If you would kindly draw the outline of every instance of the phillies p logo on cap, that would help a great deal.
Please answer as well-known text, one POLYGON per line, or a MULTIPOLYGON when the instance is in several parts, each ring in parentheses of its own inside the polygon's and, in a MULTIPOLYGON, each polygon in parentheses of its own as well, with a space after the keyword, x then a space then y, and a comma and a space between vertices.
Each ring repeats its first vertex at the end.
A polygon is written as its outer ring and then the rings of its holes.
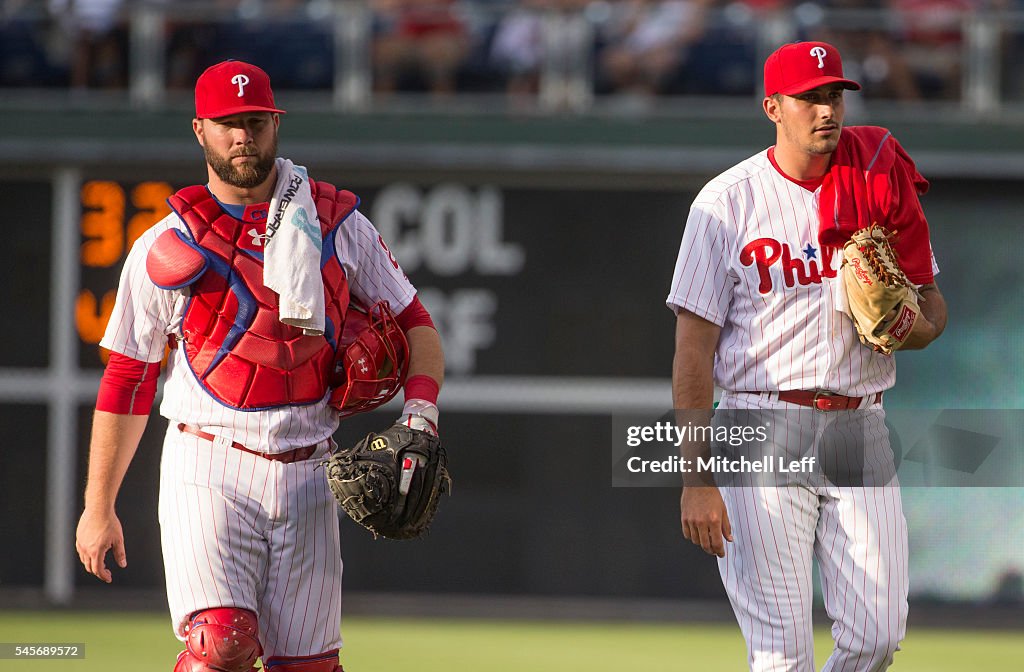
POLYGON ((764 71, 765 97, 778 93, 785 95, 795 95, 831 83, 841 83, 847 89, 858 90, 862 87, 856 82, 844 77, 840 54, 834 46, 823 42, 799 42, 784 45, 771 54, 765 62, 764 71))
POLYGON ((201 119, 206 118, 218 118, 246 112, 261 112, 284 113, 283 109, 278 109, 275 105, 269 77, 262 69, 254 65, 240 61, 228 60, 209 67, 197 80, 195 92, 196 117, 201 119))

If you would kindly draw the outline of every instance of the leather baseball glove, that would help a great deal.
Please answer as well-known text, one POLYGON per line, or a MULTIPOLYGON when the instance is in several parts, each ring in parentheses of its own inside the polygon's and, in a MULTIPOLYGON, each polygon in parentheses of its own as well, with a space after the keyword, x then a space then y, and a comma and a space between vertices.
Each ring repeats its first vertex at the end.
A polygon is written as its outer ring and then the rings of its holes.
POLYGON ((396 424, 380 433, 371 433, 353 447, 340 449, 325 460, 326 476, 330 489, 341 507, 352 519, 372 532, 375 538, 381 536, 392 539, 410 539, 419 537, 426 533, 436 513, 441 495, 450 493, 451 481, 447 469, 446 452, 436 435, 400 424, 396 424))
POLYGON ((844 259, 842 265, 842 278, 848 298, 848 310, 862 343, 882 353, 891 354, 905 343, 920 312, 916 287, 911 283, 899 265, 891 241, 894 235, 876 223, 856 232, 844 246, 844 259))

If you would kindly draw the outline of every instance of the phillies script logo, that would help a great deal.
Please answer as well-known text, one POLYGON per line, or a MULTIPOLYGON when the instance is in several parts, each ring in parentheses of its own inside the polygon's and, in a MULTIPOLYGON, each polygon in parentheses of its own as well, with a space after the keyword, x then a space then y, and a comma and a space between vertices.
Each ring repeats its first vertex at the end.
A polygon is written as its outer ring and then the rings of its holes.
POLYGON ((759 278, 759 293, 768 294, 774 290, 774 284, 770 269, 776 265, 781 267, 784 283, 787 288, 791 288, 798 284, 804 286, 821 283, 823 277, 836 278, 836 271, 831 267, 834 248, 826 247, 821 250, 823 271, 817 260, 812 258, 805 261, 799 256, 793 257, 789 244, 770 238, 758 238, 745 245, 740 252, 740 262, 745 266, 755 265, 759 278))
POLYGON ((386 252, 388 256, 390 263, 392 264, 396 271, 401 271, 400 267, 397 261, 393 255, 390 249, 384 241, 382 236, 378 234, 378 242, 381 246, 386 252))

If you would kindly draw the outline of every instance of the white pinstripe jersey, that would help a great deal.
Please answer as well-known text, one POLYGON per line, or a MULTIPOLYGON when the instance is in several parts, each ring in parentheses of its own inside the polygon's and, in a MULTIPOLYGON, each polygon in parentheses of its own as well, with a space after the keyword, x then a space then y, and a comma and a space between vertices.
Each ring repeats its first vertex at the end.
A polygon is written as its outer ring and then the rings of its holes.
MULTIPOLYGON (((160 413, 172 422, 193 425, 215 434, 228 436, 254 450, 265 452, 282 452, 319 442, 333 434, 338 425, 337 413, 327 405, 327 397, 313 404, 247 412, 235 410, 217 401, 200 386, 185 359, 184 348, 176 348, 169 360, 160 413)), ((168 333, 179 333, 186 302, 183 291, 158 289, 149 279, 145 265, 148 251, 158 235, 170 227, 188 230, 177 215, 173 212, 140 237, 132 247, 122 271, 115 307, 100 346, 140 361, 157 362, 163 357, 168 333)), ((415 289, 394 260, 373 224, 356 210, 341 223, 335 246, 353 296, 366 306, 387 299, 396 315, 409 305, 415 296, 415 289)))
POLYGON ((835 289, 842 252, 833 248, 822 249, 818 242, 818 189, 813 192, 782 175, 772 164, 764 150, 711 180, 694 199, 685 227, 667 305, 676 312, 683 308, 722 327, 714 364, 714 382, 721 388, 734 391, 765 391, 824 389, 851 396, 861 396, 889 389, 895 382, 895 358, 877 353, 860 343, 851 319, 836 308, 835 289))

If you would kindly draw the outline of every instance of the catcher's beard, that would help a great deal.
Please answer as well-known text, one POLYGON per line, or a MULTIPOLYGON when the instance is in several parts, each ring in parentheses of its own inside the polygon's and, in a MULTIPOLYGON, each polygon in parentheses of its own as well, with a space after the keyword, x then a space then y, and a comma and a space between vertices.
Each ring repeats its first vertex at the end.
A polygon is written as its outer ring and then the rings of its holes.
POLYGON ((278 147, 278 140, 276 134, 268 152, 261 154, 255 149, 245 149, 236 151, 225 158, 217 154, 207 145, 203 145, 204 153, 207 163, 221 180, 234 187, 247 189, 256 187, 263 183, 269 176, 274 166, 278 147), (233 163, 233 159, 240 156, 256 156, 258 160, 255 164, 244 164, 237 166, 233 163))

